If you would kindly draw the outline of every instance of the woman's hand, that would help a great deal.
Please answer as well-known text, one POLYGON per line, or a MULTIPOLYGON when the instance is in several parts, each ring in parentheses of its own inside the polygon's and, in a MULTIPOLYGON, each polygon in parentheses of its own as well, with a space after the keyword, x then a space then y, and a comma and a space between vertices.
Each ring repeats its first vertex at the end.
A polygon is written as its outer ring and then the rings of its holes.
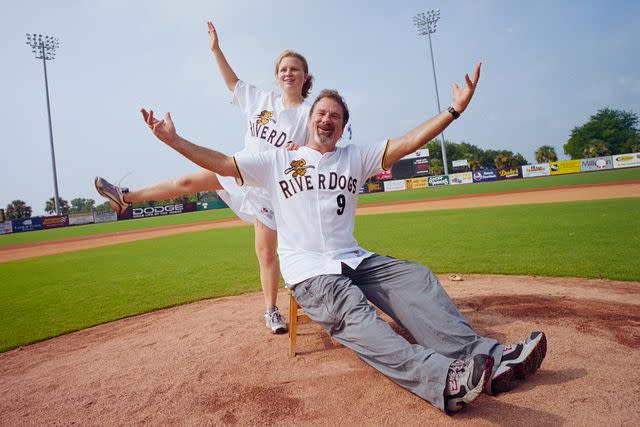
POLYGON ((216 29, 215 28, 211 21, 207 22, 210 47, 210 49, 213 51, 219 50, 219 42, 216 29))

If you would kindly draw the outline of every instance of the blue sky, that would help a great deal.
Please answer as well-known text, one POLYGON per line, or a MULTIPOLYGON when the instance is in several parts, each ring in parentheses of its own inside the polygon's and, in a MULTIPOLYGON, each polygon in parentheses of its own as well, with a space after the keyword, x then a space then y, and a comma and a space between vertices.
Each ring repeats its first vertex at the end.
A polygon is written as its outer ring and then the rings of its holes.
POLYGON ((0 24, 3 58, 0 70, 0 114, 2 118, 0 206, 21 198, 33 207, 35 214, 43 213, 45 201, 54 194, 42 64, 25 44, 25 32, 48 34, 61 39, 55 61, 47 62, 60 196, 68 200, 78 197, 101 199, 93 187, 93 176, 100 175, 133 188, 189 173, 196 167, 154 139, 139 117, 138 109, 145 106, 160 112, 171 111, 179 132, 192 141, 231 154, 241 149, 245 122, 239 110, 229 104, 230 97, 208 48, 206 20, 216 23, 224 52, 239 77, 266 89, 274 89, 273 60, 282 49, 290 48, 305 54, 316 79, 312 97, 323 87, 341 90, 351 109, 354 144, 366 143, 400 135, 436 113, 435 92, 426 36, 418 36, 411 18, 419 12, 440 8, 442 16, 432 40, 442 109, 449 104, 451 82, 462 84, 464 73, 473 71, 474 62, 483 61, 483 75, 470 109, 445 132, 447 140, 469 142, 485 149, 509 149, 532 161, 535 149, 544 143, 554 146, 560 155, 572 128, 585 122, 599 109, 608 107, 640 113, 640 64, 637 25, 640 14, 640 1, 457 1, 333 1, 288 3, 238 0, 232 1, 103 0, 54 2, 39 0, 4 4, 0 24))

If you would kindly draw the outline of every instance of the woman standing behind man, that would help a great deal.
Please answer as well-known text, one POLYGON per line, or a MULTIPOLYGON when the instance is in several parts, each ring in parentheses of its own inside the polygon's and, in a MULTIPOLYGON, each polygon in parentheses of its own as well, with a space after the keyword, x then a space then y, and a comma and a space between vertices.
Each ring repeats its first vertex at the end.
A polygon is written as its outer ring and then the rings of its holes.
MULTIPOLYGON (((103 178, 96 176, 95 183, 97 191, 109 200, 111 206, 120 213, 127 209, 130 203, 162 200, 186 194, 216 190, 220 196, 241 219, 254 224, 255 232, 255 249, 259 264, 261 283, 265 305, 264 321, 267 327, 274 333, 286 333, 286 324, 276 305, 280 273, 276 255, 277 235, 272 205, 263 189, 238 186, 234 179, 219 176, 207 170, 202 170, 177 179, 160 182, 137 190, 130 190, 112 185, 103 178)), ((312 77, 309 73, 306 58, 295 52, 286 50, 279 55, 275 64, 275 75, 282 94, 263 91, 239 79, 227 61, 220 47, 216 29, 209 20, 208 27, 210 46, 225 84, 233 94, 233 102, 246 114, 248 122, 244 150, 253 152, 279 148, 294 149, 307 143, 306 125, 310 106, 305 100, 309 94, 312 84, 312 77)))

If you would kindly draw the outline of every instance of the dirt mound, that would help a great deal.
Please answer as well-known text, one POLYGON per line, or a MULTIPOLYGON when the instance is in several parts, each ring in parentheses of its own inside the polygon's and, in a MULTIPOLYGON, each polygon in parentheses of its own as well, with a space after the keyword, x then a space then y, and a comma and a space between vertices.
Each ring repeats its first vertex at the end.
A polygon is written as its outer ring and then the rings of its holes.
MULTIPOLYGON (((287 358, 288 340, 286 335, 271 335, 261 323, 262 296, 258 293, 208 300, 125 319, 0 354, 0 420, 2 425, 86 425, 159 424, 220 425, 224 424, 411 425, 449 424, 474 425, 635 425, 640 417, 637 400, 640 395, 640 373, 632 367, 640 366, 640 283, 598 280, 472 275, 457 283, 441 277, 442 283, 478 332, 508 342, 521 339, 533 330, 544 330, 548 338, 548 354, 539 372, 511 392, 495 397, 485 395, 452 419, 396 385, 358 359, 351 351, 333 343, 314 323, 300 324, 299 357, 287 358)), ((282 307, 288 296, 283 291, 279 296, 282 307)))

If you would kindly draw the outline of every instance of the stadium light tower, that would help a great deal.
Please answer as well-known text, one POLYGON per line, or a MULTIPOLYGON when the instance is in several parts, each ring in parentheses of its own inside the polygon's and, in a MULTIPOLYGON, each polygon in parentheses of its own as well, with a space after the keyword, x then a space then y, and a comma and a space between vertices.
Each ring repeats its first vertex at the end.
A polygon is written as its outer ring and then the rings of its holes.
POLYGON ((26 44, 32 48, 32 52, 36 55, 36 59, 42 59, 44 68, 45 84, 50 141, 51 154, 53 169, 53 173, 55 197, 54 199, 56 212, 57 216, 61 214, 60 205, 60 200, 58 192, 57 174, 56 167, 51 118, 47 73, 46 61, 55 59, 55 51, 59 46, 59 39, 47 35, 43 37, 41 34, 32 34, 26 33, 27 40, 26 44))
MULTIPOLYGON (((431 34, 436 32, 437 23, 440 18, 440 9, 436 10, 431 10, 426 13, 419 13, 413 17, 414 23, 418 29, 419 35, 428 35, 430 53, 435 87, 437 106, 437 113, 441 112, 436 74, 433 52, 432 45, 431 34)), ((445 175, 448 175, 448 169, 445 144, 444 130, 441 134, 441 147, 444 170, 445 175)))

